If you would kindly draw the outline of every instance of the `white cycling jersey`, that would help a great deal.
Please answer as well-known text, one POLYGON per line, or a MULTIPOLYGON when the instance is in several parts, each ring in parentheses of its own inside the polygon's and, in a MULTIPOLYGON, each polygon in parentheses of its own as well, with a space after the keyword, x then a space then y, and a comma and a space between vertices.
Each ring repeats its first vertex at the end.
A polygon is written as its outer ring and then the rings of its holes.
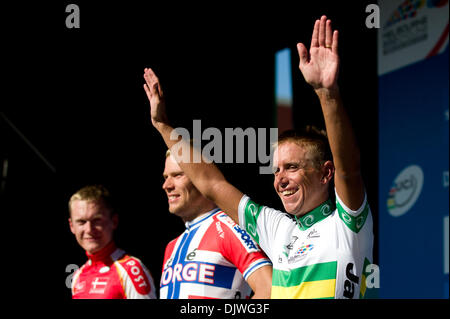
POLYGON ((348 209, 336 193, 336 204, 329 199, 310 212, 298 218, 292 215, 255 203, 248 196, 244 195, 239 204, 239 220, 241 225, 255 240, 271 260, 273 265, 272 298, 290 299, 295 298, 363 298, 366 292, 366 266, 372 263, 373 237, 373 221, 366 195, 360 208, 356 211, 348 209))

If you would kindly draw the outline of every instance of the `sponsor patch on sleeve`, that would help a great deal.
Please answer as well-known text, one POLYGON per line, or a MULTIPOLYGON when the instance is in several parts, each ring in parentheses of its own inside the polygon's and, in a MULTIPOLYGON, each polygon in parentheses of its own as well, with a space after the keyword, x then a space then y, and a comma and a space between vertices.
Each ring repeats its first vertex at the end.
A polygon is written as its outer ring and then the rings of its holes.
POLYGON ((227 215, 225 214, 220 214, 218 217, 220 221, 230 229, 239 240, 241 243, 246 249, 248 253, 250 253, 260 251, 257 245, 250 235, 227 215))
POLYGON ((123 266, 131 280, 136 290, 140 294, 145 295, 149 293, 151 289, 150 283, 148 278, 142 267, 141 263, 135 258, 129 258, 120 264, 123 266))

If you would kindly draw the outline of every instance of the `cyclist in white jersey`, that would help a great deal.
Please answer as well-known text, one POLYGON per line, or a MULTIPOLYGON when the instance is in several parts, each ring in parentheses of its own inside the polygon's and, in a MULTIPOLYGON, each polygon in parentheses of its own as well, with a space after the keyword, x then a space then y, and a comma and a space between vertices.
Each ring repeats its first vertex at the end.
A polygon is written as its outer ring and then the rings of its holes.
MULTIPOLYGON (((330 20, 323 16, 315 22, 309 53, 302 43, 297 44, 300 61, 299 67, 306 82, 312 86, 319 99, 324 117, 327 134, 325 141, 321 135, 309 130, 305 136, 288 135, 279 139, 274 151, 274 187, 282 202, 286 213, 257 204, 228 182, 217 167, 207 161, 193 164, 178 159, 181 167, 201 193, 212 200, 252 235, 273 262, 272 298, 361 298, 366 294, 365 277, 366 266, 372 262, 373 237, 371 215, 360 170, 360 154, 350 122, 342 103, 337 82, 339 65, 338 46, 338 31, 332 31, 330 20), (336 200, 331 200, 329 188, 334 178, 336 200)), ((150 102, 152 123, 161 135, 169 148, 178 143, 189 143, 170 139, 171 127, 166 116, 163 95, 159 81, 152 69, 144 69, 144 87, 150 102)), ((192 152, 199 152, 188 145, 185 145, 192 152)))

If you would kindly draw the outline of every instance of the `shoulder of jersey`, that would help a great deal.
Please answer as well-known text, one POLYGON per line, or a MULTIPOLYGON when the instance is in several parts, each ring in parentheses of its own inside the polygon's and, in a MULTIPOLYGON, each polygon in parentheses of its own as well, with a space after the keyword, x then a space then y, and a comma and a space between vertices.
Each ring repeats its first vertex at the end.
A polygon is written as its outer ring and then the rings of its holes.
POLYGON ((236 225, 239 226, 235 221, 224 212, 223 211, 219 211, 214 215, 214 219, 215 219, 228 226, 232 228, 236 226, 236 225))
POLYGON ((125 270, 127 274, 131 280, 137 292, 144 295, 149 293, 151 289, 150 280, 145 272, 141 261, 137 257, 126 255, 117 261, 125 270), (145 284, 142 283, 145 282, 145 284))
POLYGON ((78 276, 80 276, 87 264, 87 262, 84 264, 74 272, 72 278, 73 278, 72 285, 73 286, 75 282, 78 278, 78 276))
POLYGON ((176 245, 177 242, 181 235, 172 240, 166 245, 166 249, 169 248, 171 248, 176 245))
POLYGON ((247 250, 247 252, 255 252, 260 250, 257 245, 252 239, 250 235, 243 229, 230 217, 225 213, 221 211, 215 216, 219 222, 223 224, 228 227, 224 227, 226 230, 227 228, 231 231, 247 250))

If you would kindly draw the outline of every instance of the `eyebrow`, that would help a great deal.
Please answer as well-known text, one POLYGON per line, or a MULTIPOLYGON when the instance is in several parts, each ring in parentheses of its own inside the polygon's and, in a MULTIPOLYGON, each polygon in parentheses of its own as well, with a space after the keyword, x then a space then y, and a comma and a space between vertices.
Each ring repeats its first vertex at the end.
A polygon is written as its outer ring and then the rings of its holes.
POLYGON ((99 219, 103 218, 104 215, 100 214, 97 214, 93 216, 89 219, 85 218, 78 218, 74 219, 75 222, 80 221, 92 220, 99 219))
POLYGON ((164 177, 171 175, 175 175, 184 174, 184 171, 180 170, 179 171, 175 171, 168 173, 170 174, 164 173, 161 175, 164 177))

